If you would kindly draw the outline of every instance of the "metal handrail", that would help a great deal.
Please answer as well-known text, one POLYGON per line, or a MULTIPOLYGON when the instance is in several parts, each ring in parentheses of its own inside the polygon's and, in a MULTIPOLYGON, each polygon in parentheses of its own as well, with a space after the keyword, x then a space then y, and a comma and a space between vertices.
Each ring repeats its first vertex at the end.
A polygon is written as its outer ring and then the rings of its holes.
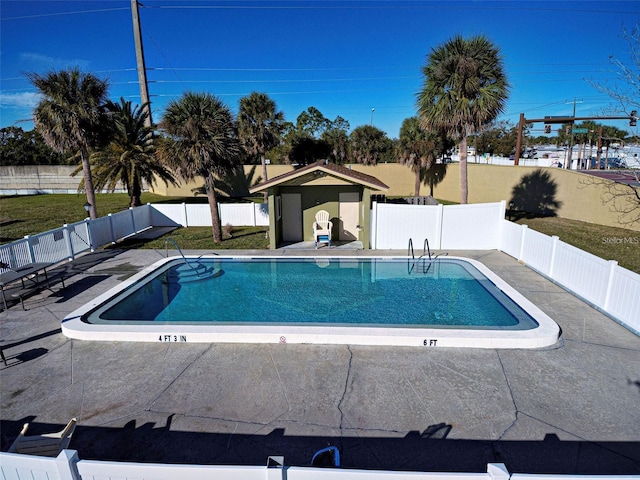
POLYGON ((423 246, 423 257, 425 253, 426 250, 428 253, 429 260, 431 260, 431 254, 428 239, 429 238, 425 238, 423 246))
POLYGON ((427 238, 425 238, 423 246, 423 254, 418 258, 416 263, 414 251, 412 238, 409 238, 407 256, 411 255, 411 257, 408 261, 408 274, 412 273, 417 263, 423 261, 422 267, 422 271, 424 274, 428 273, 434 261, 438 259, 441 256, 446 256, 449 254, 446 252, 441 252, 434 256, 432 256, 429 243, 427 238), (428 264, 426 261, 428 257, 428 264))
POLYGON ((186 265, 187 265, 192 269, 197 271, 197 268, 192 265, 186 258, 174 239, 172 238, 169 238, 165 239, 165 253, 168 258, 168 243, 171 242, 182 257, 186 265))

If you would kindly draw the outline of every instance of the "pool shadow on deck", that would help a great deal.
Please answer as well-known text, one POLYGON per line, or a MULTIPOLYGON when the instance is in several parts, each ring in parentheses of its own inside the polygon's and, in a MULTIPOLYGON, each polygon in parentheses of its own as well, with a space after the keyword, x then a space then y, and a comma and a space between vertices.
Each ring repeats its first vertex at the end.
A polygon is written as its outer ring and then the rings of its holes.
MULTIPOLYGON (((342 466, 346 468, 441 472, 486 472, 487 463, 504 463, 511 473, 600 474, 640 474, 640 442, 608 442, 562 441, 554 434, 547 434, 543 441, 493 441, 454 439, 446 438, 452 427, 446 424, 433 425, 423 432, 412 431, 401 438, 368 437, 348 436, 344 437, 287 435, 285 429, 275 429, 265 435, 171 431, 171 424, 175 415, 171 413, 163 426, 149 422, 136 426, 136 420, 131 420, 122 428, 78 426, 69 447, 78 451, 80 459, 122 461, 148 463, 219 465, 265 465, 268 455, 284 455, 286 466, 309 466, 314 452, 329 445, 337 446, 340 450, 342 466)), ((3 450, 7 449, 25 421, 4 421, 0 422, 3 433, 3 450)), ((30 428, 34 433, 56 431, 64 426, 34 423, 30 428)))

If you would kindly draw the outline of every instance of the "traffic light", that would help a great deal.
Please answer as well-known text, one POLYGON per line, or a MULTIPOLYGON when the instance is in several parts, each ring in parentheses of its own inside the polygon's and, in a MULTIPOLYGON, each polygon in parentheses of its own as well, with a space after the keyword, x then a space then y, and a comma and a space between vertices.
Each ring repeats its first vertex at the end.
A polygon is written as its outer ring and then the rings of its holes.
POLYGON ((629 125, 632 126, 636 126, 637 116, 637 110, 632 110, 630 116, 630 120, 629 125))
POLYGON ((551 125, 545 125, 544 128, 544 133, 546 134, 550 134, 551 132, 551 125))
POLYGON ((573 128, 569 125, 567 126, 566 127, 566 134, 570 134, 572 129, 573 128))

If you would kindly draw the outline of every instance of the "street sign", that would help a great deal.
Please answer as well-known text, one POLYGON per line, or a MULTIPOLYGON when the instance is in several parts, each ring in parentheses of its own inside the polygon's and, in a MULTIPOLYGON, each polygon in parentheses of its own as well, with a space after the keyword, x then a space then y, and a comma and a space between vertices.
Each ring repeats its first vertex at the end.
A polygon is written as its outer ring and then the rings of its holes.
POLYGON ((588 129, 586 128, 574 128, 573 131, 574 134, 584 134, 588 133, 588 129))

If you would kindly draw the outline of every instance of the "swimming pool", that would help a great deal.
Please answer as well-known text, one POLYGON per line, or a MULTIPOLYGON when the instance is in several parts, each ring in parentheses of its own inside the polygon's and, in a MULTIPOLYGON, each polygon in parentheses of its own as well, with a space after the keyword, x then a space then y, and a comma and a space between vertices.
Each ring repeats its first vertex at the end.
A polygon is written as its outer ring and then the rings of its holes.
POLYGON ((295 343, 387 345, 409 345, 427 347, 533 348, 551 345, 557 341, 560 329, 549 317, 478 261, 447 256, 436 260, 379 257, 294 257, 215 257, 190 257, 187 265, 182 258, 163 259, 66 317, 62 324, 63 333, 72 338, 91 340, 182 342, 295 343))

